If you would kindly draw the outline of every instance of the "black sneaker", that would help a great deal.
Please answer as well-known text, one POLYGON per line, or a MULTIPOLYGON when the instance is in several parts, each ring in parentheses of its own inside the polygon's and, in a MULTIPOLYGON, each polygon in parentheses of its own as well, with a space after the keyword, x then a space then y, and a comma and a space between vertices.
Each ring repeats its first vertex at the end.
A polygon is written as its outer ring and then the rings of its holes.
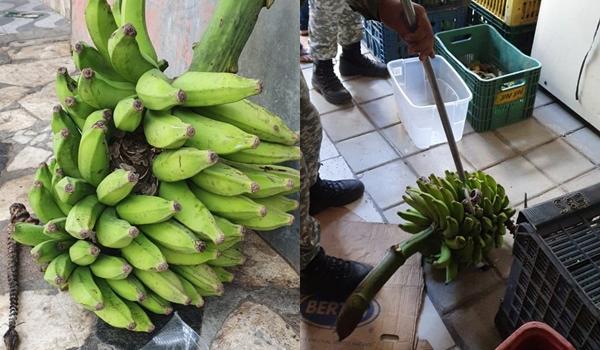
POLYGON ((359 262, 346 260, 326 255, 321 247, 319 252, 306 268, 301 271, 301 295, 315 295, 330 300, 341 301, 345 301, 358 285, 362 281, 373 267, 359 262))
POLYGON ((312 82, 313 88, 325 98, 329 102, 335 105, 344 105, 351 102, 351 95, 338 78, 334 71, 332 60, 315 60, 312 78, 312 82))
POLYGON ((361 52, 360 42, 343 47, 343 51, 340 57, 340 65, 339 69, 342 76, 353 76, 357 75, 369 77, 384 78, 388 78, 389 74, 386 65, 382 63, 376 62, 364 56, 361 52))
POLYGON ((364 192, 364 185, 358 180, 354 179, 331 181, 333 180, 323 180, 319 177, 314 185, 310 189, 310 214, 314 215, 330 207, 340 207, 353 202, 360 198, 364 192))

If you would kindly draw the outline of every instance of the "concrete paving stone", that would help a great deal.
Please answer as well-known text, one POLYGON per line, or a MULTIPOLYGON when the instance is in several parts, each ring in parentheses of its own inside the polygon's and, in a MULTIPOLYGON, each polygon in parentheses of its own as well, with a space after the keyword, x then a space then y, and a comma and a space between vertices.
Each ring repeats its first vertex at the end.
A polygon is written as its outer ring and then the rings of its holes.
POLYGON ((394 96, 392 95, 360 105, 365 112, 371 121, 379 128, 387 127, 388 126, 399 123, 400 121, 394 96))
POLYGON ((334 180, 350 179, 354 178, 354 175, 346 162, 343 157, 339 157, 333 158, 323 161, 321 164, 319 172, 321 179, 334 180))
POLYGON ((405 128, 403 124, 398 124, 382 130, 382 133, 384 136, 402 156, 408 156, 417 153, 421 151, 412 141, 405 128))
POLYGON ((8 208, 13 202, 28 203, 27 194, 34 180, 33 174, 21 177, 5 182, 0 188, 0 193, 3 193, 0 197, 0 221, 2 221, 10 219, 8 208))
POLYGON ((352 106, 352 102, 345 105, 339 106, 327 102, 321 94, 317 92, 314 89, 309 91, 310 99, 312 103, 321 115, 340 109, 345 108, 352 106))
POLYGON ((0 66, 0 82, 25 87, 35 87, 44 85, 54 81, 57 68, 64 66, 68 68, 69 72, 75 71, 75 68, 70 57, 62 57, 53 59, 23 63, 18 63, 8 64, 0 66))
POLYGON ((362 77, 360 78, 351 80, 344 83, 346 87, 352 95, 353 99, 360 103, 371 101, 386 96, 391 95, 393 92, 392 87, 387 79, 371 78, 362 77))
POLYGON ((0 110, 4 109, 22 97, 26 95, 29 89, 23 87, 17 86, 8 86, 0 89, 0 110))
POLYGON ((597 150, 600 150, 600 135, 593 131, 588 128, 584 128, 574 132, 566 136, 565 139, 571 145, 582 153, 596 164, 600 164, 600 152, 597 150))
POLYGON ((491 293, 479 298, 473 299, 471 303, 443 317, 444 322, 448 327, 450 333, 456 335, 457 345, 463 350, 473 350, 494 349, 501 343, 502 339, 495 326, 494 319, 500 305, 501 300, 504 296, 505 288, 504 284, 498 284, 491 293))
POLYGON ((583 125, 579 120, 574 117, 573 113, 558 103, 551 104, 534 109, 533 115, 539 122, 547 127, 558 135, 565 135, 582 127, 583 125))
POLYGON ((346 160, 351 168, 355 172, 360 172, 398 158, 398 156, 394 151, 387 143, 379 133, 375 132, 355 137, 341 142, 337 144, 338 151, 346 160))
POLYGON ((335 111, 321 116, 321 122, 328 135, 330 136, 331 140, 335 142, 374 130, 374 127, 358 107, 354 106, 352 107, 335 111))
MULTIPOLYGON (((19 297, 19 311, 16 328, 19 335, 19 348, 24 349, 49 350, 76 348, 82 346, 86 338, 90 333, 96 320, 95 315, 76 304, 67 292, 60 293, 55 290, 22 290, 19 297)), ((0 299, 0 317, 4 320, 8 319, 9 296, 5 294, 0 299)), ((0 331, 3 335, 7 329, 7 324, 3 321, 0 325, 0 331)))
POLYGON ((532 198, 547 191, 556 186, 552 181, 545 176, 540 170, 536 169, 532 163, 520 156, 519 156, 503 162, 486 170, 487 173, 495 178, 497 182, 503 185, 513 205, 523 201, 524 193, 527 193, 530 198, 532 198))
POLYGON ((34 137, 23 135, 16 135, 12 138, 13 142, 20 144, 28 144, 31 140, 34 137))
POLYGON ((427 294, 442 317, 452 310, 463 307, 466 302, 478 298, 487 293, 495 286, 503 282, 493 269, 482 270, 472 267, 463 267, 459 272, 457 279, 448 285, 445 284, 445 270, 432 268, 430 264, 425 264, 424 269, 427 294))
MULTIPOLYGON (((512 241, 509 246, 505 239, 504 244, 499 248, 492 249, 488 254, 487 259, 491 266, 493 266, 499 274, 504 280, 508 280, 513 259, 512 254, 512 241)), ((504 237, 512 236, 509 232, 504 237)))
POLYGON ((46 161, 53 153, 46 150, 31 146, 27 146, 16 155, 8 166, 7 171, 11 171, 34 168, 38 166, 42 162, 46 161))
POLYGON ((542 90, 538 88, 536 92, 536 98, 534 106, 534 108, 537 108, 554 102, 555 101, 553 97, 542 90))
POLYGON ((231 272, 233 272, 238 283, 246 288, 254 288, 270 286, 274 288, 299 288, 299 276, 282 257, 277 254, 263 239, 253 232, 250 232, 246 237, 242 250, 247 259, 243 265, 231 272))
POLYGON ((2 112, 0 112, 0 131, 10 132, 9 133, 29 128, 37 121, 32 116, 23 109, 15 109, 2 112))
POLYGON ((19 60, 40 60, 71 56, 71 49, 69 41, 56 41, 58 42, 53 42, 16 48, 14 47, 9 49, 8 53, 12 60, 16 61, 19 60))
POLYGON ((485 169, 515 155, 515 153, 510 147, 505 144, 492 132, 487 132, 483 133, 474 133, 466 136, 457 144, 461 155, 469 161, 472 165, 478 169, 485 169))
MULTIPOLYGON (((437 175, 444 174, 445 170, 455 171, 456 169, 451 153, 447 144, 443 144, 435 147, 409 157, 405 160, 416 170, 418 176, 428 176, 433 173, 437 175)), ((466 171, 472 171, 473 167, 461 156, 463 165, 466 171)))
POLYGON ((583 175, 563 184, 562 187, 569 192, 574 192, 587 187, 600 183, 600 169, 595 169, 583 175))
POLYGON ((326 133, 327 132, 323 132, 323 134, 320 151, 320 160, 322 161, 339 156, 339 154, 335 146, 330 139, 326 133))
POLYGON ((556 135, 541 125, 538 121, 533 118, 528 118, 526 120, 503 127, 495 130, 501 135, 505 142, 515 149, 522 152, 537 146, 541 144, 546 143, 557 137, 556 135))
POLYGON ((392 224, 399 224, 403 221, 397 214, 397 212, 406 210, 407 209, 411 207, 408 204, 404 203, 401 204, 396 206, 388 209, 384 211, 384 216, 387 221, 387 223, 392 224))
POLYGON ((454 346, 455 344, 452 338, 434 306, 428 296, 425 293, 423 296, 424 300, 417 326, 417 336, 421 339, 426 339, 434 350, 441 349, 445 350, 454 346))
POLYGON ((354 214, 360 217, 363 221, 367 222, 376 223, 384 223, 384 220, 382 216, 378 211, 372 198, 368 193, 364 193, 361 198, 349 204, 345 205, 345 208, 349 210, 354 214))
POLYGON ((222 328, 217 334, 211 346, 212 349, 237 349, 241 350, 262 349, 297 349, 300 345, 300 340, 299 335, 285 322, 283 318, 276 313, 267 306, 248 301, 241 304, 239 308, 231 314, 224 323, 222 328))
POLYGON ((59 103, 57 97, 54 83, 49 83, 39 91, 20 100, 20 104, 21 106, 39 119, 50 121, 52 114, 52 108, 59 103))
POLYGON ((537 168, 541 170, 551 179, 557 183, 561 183, 578 176, 592 169, 595 165, 583 156, 561 138, 550 143, 539 147, 525 154, 525 158, 532 162, 537 168))
POLYGON ((366 189, 371 195, 380 208, 387 208, 403 201, 402 197, 404 194, 407 186, 412 186, 416 183, 417 177, 404 161, 398 160, 368 171, 362 174, 360 178, 365 185, 366 189))
POLYGON ((40 134, 31 140, 30 145, 34 146, 39 144, 43 142, 50 136, 49 133, 42 133, 40 134))

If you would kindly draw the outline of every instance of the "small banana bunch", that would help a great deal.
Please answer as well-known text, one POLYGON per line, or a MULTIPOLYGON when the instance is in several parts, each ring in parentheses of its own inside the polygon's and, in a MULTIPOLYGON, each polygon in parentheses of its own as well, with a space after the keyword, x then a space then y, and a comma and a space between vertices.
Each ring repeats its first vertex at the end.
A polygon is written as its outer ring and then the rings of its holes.
POLYGON ((151 332, 154 327, 145 310, 159 314, 170 314, 172 303, 202 307, 203 297, 223 295, 223 283, 232 281, 233 275, 228 269, 246 261, 240 249, 246 230, 271 230, 292 224, 298 201, 287 197, 300 189, 299 170, 277 164, 300 159, 299 134, 289 129, 282 119, 265 109, 245 99, 262 91, 261 81, 241 77, 232 73, 187 72, 172 80, 163 73, 168 63, 158 59, 146 29, 144 0, 117 0, 111 9, 106 0, 90 0, 85 11, 86 23, 95 48, 83 42, 75 44, 72 55, 81 75, 71 78, 66 68, 58 68, 55 88, 60 104, 53 108, 51 125, 54 143, 54 160, 38 167, 29 196, 30 207, 44 225, 17 223, 12 236, 15 241, 33 247, 30 254, 42 268, 47 282, 63 290, 67 289, 74 300, 112 326, 142 332, 151 332), (143 179, 154 186, 140 186, 143 179))
POLYGON ((403 198, 412 208, 397 213, 406 222, 399 225, 404 231, 415 234, 423 231, 433 225, 439 236, 439 246, 432 248, 433 252, 425 258, 435 268, 446 269, 446 283, 455 279, 460 265, 476 265, 482 263, 485 255, 493 248, 501 246, 510 219, 515 213, 515 209, 509 206, 509 200, 503 187, 495 181, 493 177, 480 171, 465 174, 464 184, 456 173, 446 171, 445 177, 438 177, 432 174, 429 178, 421 178, 417 180, 417 188, 408 187, 403 198))

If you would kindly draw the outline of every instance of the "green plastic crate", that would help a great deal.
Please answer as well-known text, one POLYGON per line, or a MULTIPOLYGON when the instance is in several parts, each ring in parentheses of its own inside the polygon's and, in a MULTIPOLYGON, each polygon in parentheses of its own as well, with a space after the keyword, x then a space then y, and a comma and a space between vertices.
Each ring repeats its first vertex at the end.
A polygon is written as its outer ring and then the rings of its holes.
POLYGON ((483 24, 437 33, 435 42, 436 52, 446 58, 467 84, 474 96, 469 106, 467 118, 474 129, 479 132, 491 130, 528 118, 532 115, 541 68, 539 61, 527 56, 506 40, 491 25, 483 24), (467 68, 475 60, 486 63, 494 64, 505 73, 497 78, 484 80, 467 68))

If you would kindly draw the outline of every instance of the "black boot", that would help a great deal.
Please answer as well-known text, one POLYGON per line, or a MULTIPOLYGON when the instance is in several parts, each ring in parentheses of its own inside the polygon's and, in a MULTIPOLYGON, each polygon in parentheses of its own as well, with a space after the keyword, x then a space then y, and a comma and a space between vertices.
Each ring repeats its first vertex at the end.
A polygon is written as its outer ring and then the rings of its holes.
POLYGON ((372 60, 364 56, 361 52, 360 42, 358 42, 347 46, 343 46, 343 51, 340 58, 340 74, 343 76, 352 76, 359 75, 369 77, 387 78, 389 75, 386 65, 372 60))
POLYGON ((372 267, 362 263, 353 261, 345 260, 326 255, 321 247, 319 252, 306 268, 301 271, 301 295, 315 295, 332 300, 341 301, 345 301, 352 292, 370 271, 372 267))
POLYGON ((329 102, 336 105, 343 105, 351 102, 351 96, 334 72, 332 60, 314 60, 314 68, 312 78, 312 84, 315 90, 319 93, 329 102))
POLYGON ((364 192, 364 185, 358 180, 353 179, 333 181, 329 180, 323 180, 319 177, 316 182, 310 189, 310 214, 314 215, 330 207, 340 207, 353 202, 360 198, 364 192))

